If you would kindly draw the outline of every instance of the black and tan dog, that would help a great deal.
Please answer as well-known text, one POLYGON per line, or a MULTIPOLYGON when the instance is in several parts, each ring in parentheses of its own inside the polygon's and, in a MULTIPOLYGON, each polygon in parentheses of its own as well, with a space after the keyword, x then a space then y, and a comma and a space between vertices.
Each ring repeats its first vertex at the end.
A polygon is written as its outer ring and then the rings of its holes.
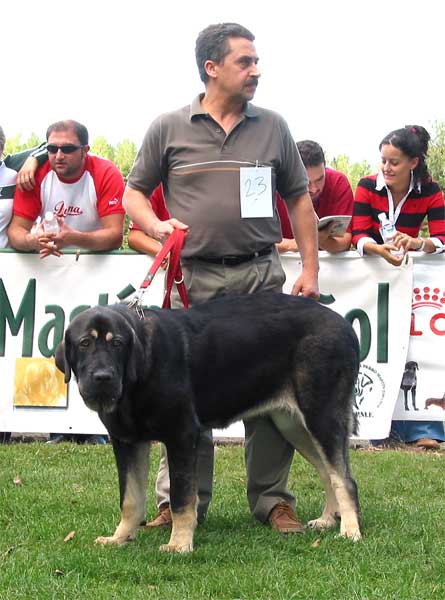
POLYGON ((226 296, 186 310, 146 310, 142 321, 135 312, 124 305, 91 308, 77 316, 66 331, 65 339, 57 349, 56 362, 69 382, 72 370, 77 378, 80 393, 87 406, 98 413, 111 438, 118 468, 120 491, 121 520, 113 536, 97 538, 99 543, 121 544, 133 539, 145 517, 149 446, 151 440, 163 441, 167 447, 171 485, 170 494, 173 525, 170 541, 161 550, 180 552, 192 552, 194 530, 196 526, 196 442, 200 427, 223 427, 243 417, 279 408, 287 412, 298 433, 297 450, 317 468, 326 489, 326 505, 320 518, 310 522, 310 526, 319 529, 333 526, 340 515, 342 535, 356 540, 360 538, 357 487, 350 473, 348 455, 349 436, 354 426, 353 391, 359 367, 359 348, 356 336, 350 324, 338 314, 310 299, 266 292, 237 296, 226 296))

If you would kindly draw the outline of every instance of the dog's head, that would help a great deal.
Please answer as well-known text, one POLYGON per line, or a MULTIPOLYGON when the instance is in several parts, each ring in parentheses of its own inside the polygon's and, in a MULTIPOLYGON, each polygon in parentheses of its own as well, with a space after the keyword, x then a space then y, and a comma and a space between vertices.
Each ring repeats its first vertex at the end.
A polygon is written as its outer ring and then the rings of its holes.
POLYGON ((131 385, 136 381, 145 361, 144 345, 135 329, 137 325, 142 326, 128 308, 116 307, 94 307, 84 311, 74 318, 66 331, 64 339, 57 348, 55 356, 57 366, 65 375, 65 383, 71 379, 71 370, 76 376, 80 393, 86 405, 91 409, 97 412, 111 413, 116 409, 125 387, 131 385))
POLYGON ((414 361, 407 361, 405 365, 405 371, 410 371, 414 372, 419 369, 418 364, 418 363, 414 361))

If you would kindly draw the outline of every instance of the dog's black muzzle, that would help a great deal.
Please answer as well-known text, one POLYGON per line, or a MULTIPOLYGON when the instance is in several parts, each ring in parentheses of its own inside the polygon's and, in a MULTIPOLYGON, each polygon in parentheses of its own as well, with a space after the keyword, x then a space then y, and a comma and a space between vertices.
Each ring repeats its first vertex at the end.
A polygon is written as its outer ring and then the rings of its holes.
POLYGON ((92 410, 98 412, 102 411, 106 413, 112 412, 116 407, 118 401, 121 396, 123 387, 122 379, 112 367, 100 367, 91 370, 84 376, 80 375, 78 381, 79 391, 86 405, 92 410))

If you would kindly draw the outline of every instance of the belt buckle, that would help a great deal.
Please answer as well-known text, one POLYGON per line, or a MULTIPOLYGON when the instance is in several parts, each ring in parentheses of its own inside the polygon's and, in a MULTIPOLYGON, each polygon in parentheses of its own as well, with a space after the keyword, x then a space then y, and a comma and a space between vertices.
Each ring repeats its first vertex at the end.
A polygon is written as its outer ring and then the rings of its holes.
POLYGON ((238 257, 234 255, 230 255, 222 257, 222 263, 223 265, 232 266, 236 266, 242 262, 239 257, 238 257))

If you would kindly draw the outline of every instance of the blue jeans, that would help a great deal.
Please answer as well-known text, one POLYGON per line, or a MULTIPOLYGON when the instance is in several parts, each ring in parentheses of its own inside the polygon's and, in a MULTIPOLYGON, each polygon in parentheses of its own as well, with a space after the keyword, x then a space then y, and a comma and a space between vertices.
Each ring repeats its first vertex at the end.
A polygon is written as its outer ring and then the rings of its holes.
POLYGON ((445 441, 445 432, 443 422, 437 421, 398 421, 396 420, 392 422, 390 437, 407 443, 416 441, 422 438, 427 438, 434 439, 440 442, 445 441))

